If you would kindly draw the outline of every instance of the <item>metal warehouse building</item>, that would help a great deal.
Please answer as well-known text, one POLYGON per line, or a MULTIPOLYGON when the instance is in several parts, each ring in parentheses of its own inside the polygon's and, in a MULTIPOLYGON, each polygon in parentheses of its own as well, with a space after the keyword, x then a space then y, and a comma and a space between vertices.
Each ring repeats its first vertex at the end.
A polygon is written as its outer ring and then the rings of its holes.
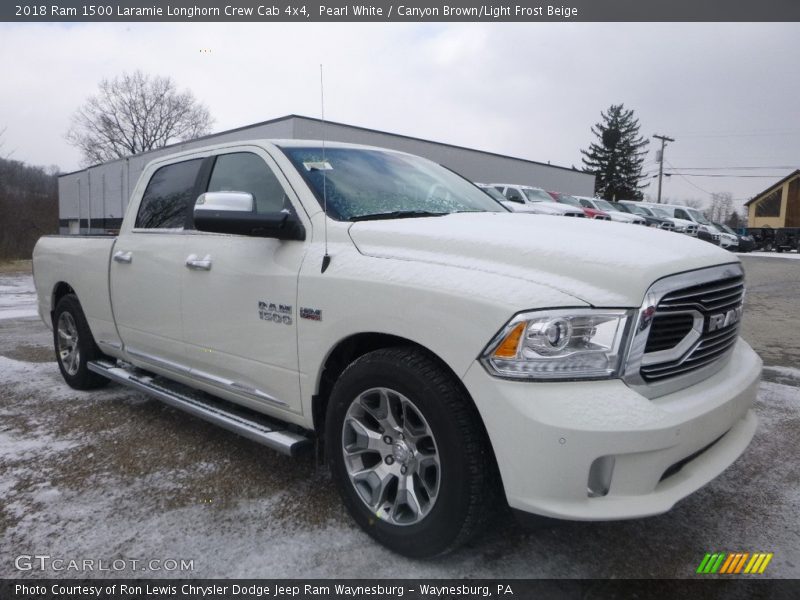
POLYGON ((576 195, 592 196, 594 192, 594 176, 576 170, 508 156, 349 125, 294 115, 284 117, 211 135, 59 176, 59 216, 61 233, 97 233, 118 229, 127 206, 129 197, 141 173, 149 162, 157 157, 214 143, 231 142, 252 139, 303 139, 320 140, 324 136, 327 140, 371 145, 403 151, 422 156, 441 164, 475 181, 526 184, 576 195))

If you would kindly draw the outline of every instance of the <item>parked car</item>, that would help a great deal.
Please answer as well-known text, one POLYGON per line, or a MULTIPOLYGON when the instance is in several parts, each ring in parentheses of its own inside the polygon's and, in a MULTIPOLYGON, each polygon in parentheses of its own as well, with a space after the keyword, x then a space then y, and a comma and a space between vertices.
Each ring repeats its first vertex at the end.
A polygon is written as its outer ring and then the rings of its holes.
POLYGON ((738 252, 748 253, 755 249, 755 240, 751 235, 739 233, 727 225, 718 223, 715 223, 716 226, 726 232, 736 236, 738 240, 738 252))
POLYGON ((754 239, 755 249, 769 252, 774 251, 781 252, 795 250, 800 253, 800 228, 792 228, 788 227, 778 228, 773 228, 768 226, 753 228, 747 228, 745 233, 754 239))
POLYGON ((632 214, 617 207, 613 204, 603 199, 580 196, 576 196, 582 206, 593 208, 597 210, 602 210, 610 216, 611 220, 624 223, 640 225, 646 225, 647 223, 643 217, 632 214))
POLYGON ((720 246, 730 251, 739 252, 739 237, 732 231, 727 231, 723 225, 715 222, 711 222, 712 226, 719 232, 720 240, 720 246))
POLYGON ((653 227, 670 231, 675 231, 675 223, 669 218, 657 216, 645 207, 641 206, 639 201, 627 200, 620 200, 615 203, 621 210, 625 210, 633 214, 643 217, 646 221, 647 225, 653 227))
MULTIPOLYGON (((739 335, 745 273, 735 256, 694 240, 611 223, 599 226, 584 219, 519 218, 449 169, 402 152, 332 142, 251 140, 210 145, 157 158, 144 169, 131 197, 118 237, 45 236, 37 242, 32 256, 39 315, 52 332, 58 368, 69 386, 86 391, 114 381, 290 455, 316 444, 329 464, 332 480, 354 520, 368 535, 397 552, 414 558, 441 554, 466 542, 508 504, 516 511, 574 520, 625 519, 660 514, 713 479, 741 455, 754 435, 758 419, 752 407, 759 384, 762 361, 739 335)), ((195 460, 203 461, 204 445, 201 439, 189 449, 195 460)), ((106 400, 93 410, 113 419, 106 400)))
POLYGON ((525 185, 493 183, 489 184, 504 195, 508 202, 506 206, 515 212, 521 207, 525 206, 525 212, 533 212, 544 214, 574 217, 586 217, 582 210, 555 202, 549 194, 540 188, 525 185))
POLYGON ((583 206, 578 199, 573 196, 559 192, 549 191, 547 192, 554 200, 583 210, 587 218, 609 221, 611 220, 609 214, 601 210, 591 207, 583 206))

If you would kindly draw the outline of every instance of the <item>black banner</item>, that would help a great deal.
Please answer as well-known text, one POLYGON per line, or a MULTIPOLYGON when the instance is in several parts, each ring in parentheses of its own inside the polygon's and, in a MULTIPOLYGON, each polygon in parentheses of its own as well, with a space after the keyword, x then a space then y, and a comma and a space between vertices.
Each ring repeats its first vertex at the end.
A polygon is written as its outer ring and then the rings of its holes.
POLYGON ((35 22, 156 22, 160 21, 239 22, 437 22, 449 21, 476 22, 693 22, 800 21, 800 3, 796 0, 673 0, 659 2, 636 0, 566 0, 557 3, 493 0, 375 0, 363 2, 347 2, 339 0, 222 0, 118 0, 110 2, 86 0, 4 0, 0 5, 0 21, 35 22))
POLYGON ((407 579, 389 580, 179 580, 158 579, 118 580, 52 580, 0 580, 0 600, 141 600, 159 598, 186 600, 362 600, 407 599, 416 600, 493 598, 533 600, 604 598, 716 598, 757 600, 763 598, 779 600, 797 598, 800 591, 798 580, 757 579, 750 577, 730 578, 711 577, 686 580, 411 580, 407 579))

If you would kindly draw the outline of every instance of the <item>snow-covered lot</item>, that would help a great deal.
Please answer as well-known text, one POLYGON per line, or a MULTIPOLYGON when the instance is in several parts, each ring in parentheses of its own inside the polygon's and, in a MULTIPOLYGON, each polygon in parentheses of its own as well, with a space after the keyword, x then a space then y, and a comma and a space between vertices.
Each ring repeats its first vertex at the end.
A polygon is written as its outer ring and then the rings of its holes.
MULTIPOLYGON (((35 318, 29 276, 0 275, 0 577, 41 577, 55 573, 15 569, 16 556, 37 554, 66 559, 179 559, 194 560, 193 572, 119 571, 118 576, 274 577, 691 577, 706 551, 767 551, 776 553, 766 573, 774 577, 800 577, 800 481, 796 462, 800 452, 800 370, 796 366, 800 329, 790 316, 800 314, 800 262, 743 258, 750 279, 744 335, 765 358, 766 367, 756 407, 761 422, 755 440, 745 454, 718 479, 664 515, 635 521, 603 523, 553 523, 533 532, 520 529, 509 515, 500 515, 491 531, 451 556, 426 562, 410 561, 389 553, 356 528, 342 508, 324 469, 316 465, 313 456, 290 459, 115 385, 93 393, 75 392, 64 384, 53 361, 50 332, 35 318)), ((61 572, 59 576, 106 576, 110 573, 61 572)))

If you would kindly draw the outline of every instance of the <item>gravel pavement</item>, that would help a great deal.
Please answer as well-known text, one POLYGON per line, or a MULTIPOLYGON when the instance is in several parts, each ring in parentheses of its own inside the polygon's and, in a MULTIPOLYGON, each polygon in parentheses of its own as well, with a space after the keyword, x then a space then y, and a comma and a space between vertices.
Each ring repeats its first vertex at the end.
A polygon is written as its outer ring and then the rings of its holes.
POLYGON ((632 521, 601 523, 552 522, 535 531, 522 530, 508 514, 500 514, 491 530, 467 547, 437 560, 413 561, 392 554, 361 533, 344 512, 326 472, 309 456, 293 460, 117 385, 90 394, 72 390, 63 383, 54 362, 51 333, 32 314, 29 276, 0 273, 0 577, 84 576, 229 577, 551 577, 562 578, 691 577, 706 551, 767 551, 775 553, 766 575, 784 578, 800 578, 800 471, 796 468, 800 449, 800 346, 800 261, 745 255, 748 283, 743 335, 763 357, 766 367, 756 406, 761 423, 751 447, 728 471, 665 515, 632 521), (15 569, 16 556, 40 553, 62 559, 128 560, 119 572, 83 573, 15 569), (129 560, 193 560, 191 572, 133 570, 129 560))

